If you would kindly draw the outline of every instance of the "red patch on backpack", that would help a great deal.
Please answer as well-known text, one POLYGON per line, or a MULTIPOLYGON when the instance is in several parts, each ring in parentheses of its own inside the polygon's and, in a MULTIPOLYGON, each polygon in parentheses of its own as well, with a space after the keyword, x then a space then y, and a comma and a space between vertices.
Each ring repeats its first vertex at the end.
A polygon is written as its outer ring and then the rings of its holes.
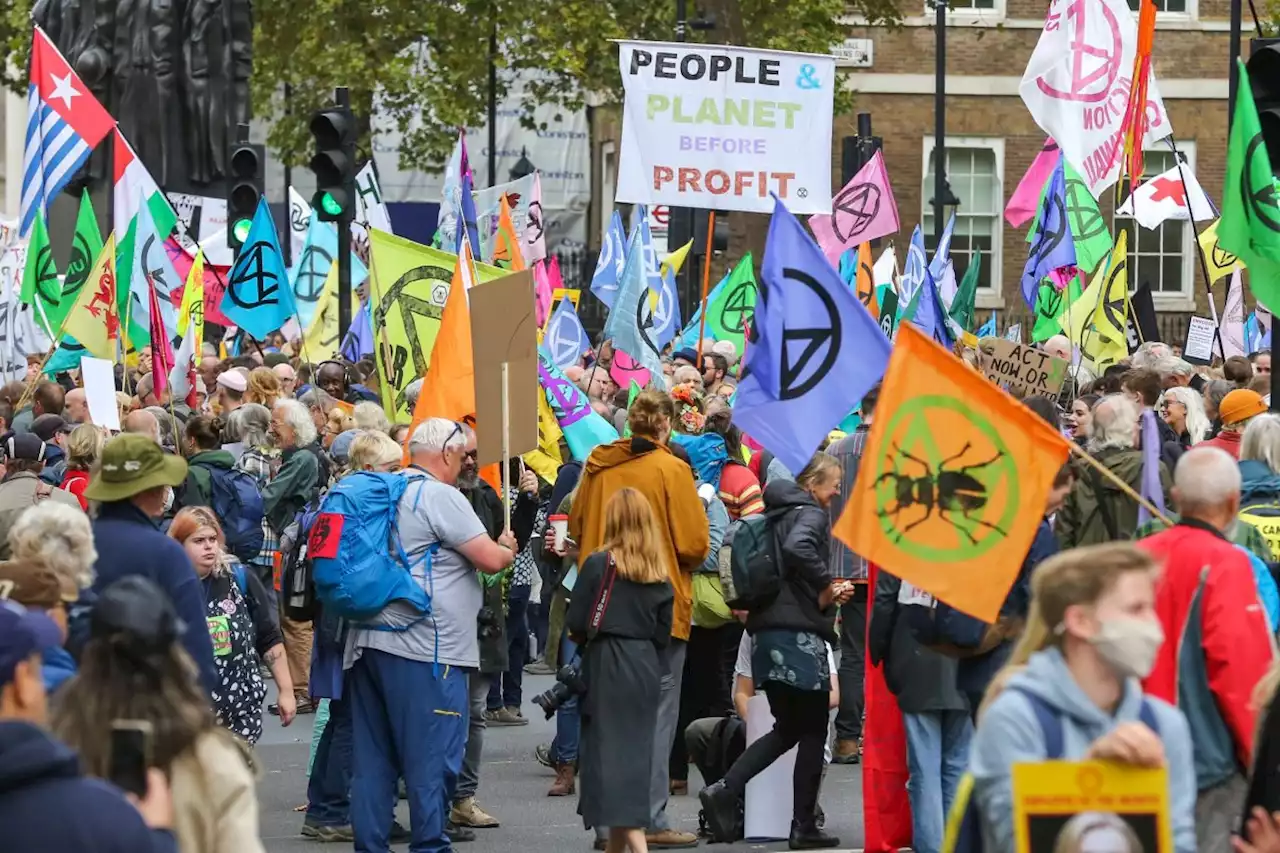
POLYGON ((307 556, 311 558, 335 558, 338 554, 339 546, 345 521, 342 515, 335 513, 322 513, 317 516, 308 540, 307 549, 307 556))

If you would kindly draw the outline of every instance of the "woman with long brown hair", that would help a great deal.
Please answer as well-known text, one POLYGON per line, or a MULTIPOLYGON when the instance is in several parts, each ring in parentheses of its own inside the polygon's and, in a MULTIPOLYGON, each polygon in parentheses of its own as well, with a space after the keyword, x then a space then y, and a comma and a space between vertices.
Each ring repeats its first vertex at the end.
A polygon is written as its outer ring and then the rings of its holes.
POLYGON ((660 651, 670 642, 673 599, 668 568, 660 551, 653 546, 660 534, 654 512, 645 496, 633 489, 623 487, 606 505, 602 547, 583 562, 567 615, 567 627, 574 640, 581 644, 581 673, 588 690, 582 700, 579 768, 582 781, 579 810, 587 827, 609 827, 607 853, 648 853, 645 830, 651 822, 654 804, 650 800, 652 762, 659 759, 654 748, 663 665, 660 651))

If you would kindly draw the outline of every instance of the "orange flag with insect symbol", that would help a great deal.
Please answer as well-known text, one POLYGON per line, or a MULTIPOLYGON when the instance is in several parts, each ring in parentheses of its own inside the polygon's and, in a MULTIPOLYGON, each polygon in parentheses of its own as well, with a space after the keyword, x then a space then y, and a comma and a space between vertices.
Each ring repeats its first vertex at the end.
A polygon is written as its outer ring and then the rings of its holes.
POLYGON ((873 272, 873 264, 869 242, 864 242, 859 245, 857 259, 856 282, 856 293, 859 299, 868 309, 873 317, 879 317, 879 308, 876 296, 873 272))
POLYGON ((498 227, 494 245, 492 263, 516 273, 527 268, 520 246, 522 242, 517 235, 512 218, 510 205, 505 194, 500 198, 498 227))
POLYGON ((1040 418, 908 323, 899 329, 854 487, 832 532, 853 551, 910 584, 961 611, 993 623, 1018 572, 1041 521, 1052 482, 1070 451, 1066 439, 1040 418))

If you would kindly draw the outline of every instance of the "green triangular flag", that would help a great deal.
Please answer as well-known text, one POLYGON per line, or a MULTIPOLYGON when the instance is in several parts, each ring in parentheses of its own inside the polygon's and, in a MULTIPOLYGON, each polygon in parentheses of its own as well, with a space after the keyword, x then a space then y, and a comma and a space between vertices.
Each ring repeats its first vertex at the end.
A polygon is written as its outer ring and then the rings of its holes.
MULTIPOLYGON (((1083 178, 1067 161, 1064 165, 1065 188, 1064 195, 1068 225, 1071 231, 1077 257, 1077 267, 1088 273, 1094 272, 1102 261, 1109 257, 1113 241, 1105 219, 1092 193, 1083 178)), ((1039 228, 1039 219, 1043 206, 1043 196, 1050 183, 1046 180, 1034 219, 1026 238, 1027 243, 1033 243, 1039 228)))
POLYGON ((981 252, 975 252, 971 258, 953 299, 949 315, 950 320, 963 332, 969 332, 972 328, 978 282, 981 263, 981 252))
POLYGON ((20 296, 21 302, 34 308, 36 321, 52 336, 56 334, 57 326, 53 325, 49 317, 50 312, 56 310, 61 296, 61 286, 53 259, 44 215, 36 215, 28 247, 20 296))
POLYGON ((88 189, 83 191, 74 233, 71 253, 62 287, 60 302, 54 310, 48 312, 48 319, 55 329, 60 327, 91 271, 92 267, 103 247, 103 242, 88 189))
MULTIPOLYGON (((630 382, 627 407, 629 410, 633 403, 643 390, 636 380, 632 379, 630 382)), ((629 422, 624 425, 623 437, 630 437, 631 433, 629 422)))
POLYGON ((718 341, 733 341, 739 354, 743 351, 745 326, 753 317, 756 300, 756 290, 752 255, 748 252, 735 267, 729 277, 725 286, 716 298, 708 302, 706 320, 708 333, 718 341))
POLYGON ((1059 319, 1070 305, 1080 298, 1082 291, 1079 275, 1073 277, 1065 293, 1061 291, 1051 282, 1047 280, 1041 282, 1038 289, 1035 310, 1035 321, 1031 338, 1032 342, 1038 343, 1064 331, 1059 323, 1059 319))
MULTIPOLYGON (((131 301, 129 297, 133 270, 135 266, 135 254, 138 218, 136 213, 129 221, 124 235, 118 239, 116 250, 117 290, 118 313, 123 328, 126 316, 128 320, 127 336, 130 343, 136 350, 150 344, 149 316, 135 317, 130 309, 131 301)), ((161 192, 157 192, 144 199, 161 240, 166 239, 171 233, 177 222, 177 217, 161 192)), ((115 227, 119 230, 120 222, 115 227)))
POLYGON ((1256 299, 1274 313, 1280 310, 1280 205, 1274 178, 1244 62, 1237 59, 1240 83, 1229 140, 1221 217, 1217 227, 1218 243, 1221 249, 1236 255, 1248 267, 1250 287, 1256 299))

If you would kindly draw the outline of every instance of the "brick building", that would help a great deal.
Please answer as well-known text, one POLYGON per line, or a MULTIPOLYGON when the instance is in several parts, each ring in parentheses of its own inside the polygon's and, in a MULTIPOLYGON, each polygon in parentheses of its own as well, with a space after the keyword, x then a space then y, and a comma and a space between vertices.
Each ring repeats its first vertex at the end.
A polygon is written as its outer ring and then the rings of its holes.
MULTIPOLYGON (((1029 225, 1015 230, 1002 218, 1005 204, 1045 139, 1018 94, 1019 82, 1044 25, 1044 0, 951 0, 947 31, 946 175, 961 204, 951 253, 960 276, 971 252, 983 252, 978 309, 997 309, 1002 325, 1028 315, 1019 287, 1029 225)), ((870 59, 849 70, 848 85, 856 93, 853 111, 834 117, 833 181, 840 182, 840 138, 856 134, 856 112, 870 112, 874 134, 883 138, 885 157, 903 225, 895 241, 901 263, 914 225, 922 220, 931 250, 933 229, 933 181, 935 12, 921 0, 917 9, 903 8, 905 19, 899 28, 870 27, 849 19, 848 37, 871 42, 870 59)), ((1154 56, 1157 79, 1173 128, 1175 142, 1216 204, 1220 201, 1227 146, 1228 0, 1159 0, 1154 56)), ((1121 215, 1113 227, 1129 228, 1130 287, 1150 281, 1166 340, 1182 339, 1188 313, 1209 313, 1191 225, 1171 222, 1149 232, 1121 215)), ((593 114, 593 216, 589 232, 596 248, 605 218, 610 215, 619 123, 617 109, 594 109, 593 114)), ((730 259, 750 248, 760 257, 767 219, 762 215, 733 214, 730 259)), ((1145 156, 1148 175, 1171 168, 1174 155, 1163 145, 1145 156)), ((1109 190, 1099 202, 1110 224, 1115 203, 1109 190)), ((1225 282, 1218 285, 1216 304, 1222 310, 1225 282)))

